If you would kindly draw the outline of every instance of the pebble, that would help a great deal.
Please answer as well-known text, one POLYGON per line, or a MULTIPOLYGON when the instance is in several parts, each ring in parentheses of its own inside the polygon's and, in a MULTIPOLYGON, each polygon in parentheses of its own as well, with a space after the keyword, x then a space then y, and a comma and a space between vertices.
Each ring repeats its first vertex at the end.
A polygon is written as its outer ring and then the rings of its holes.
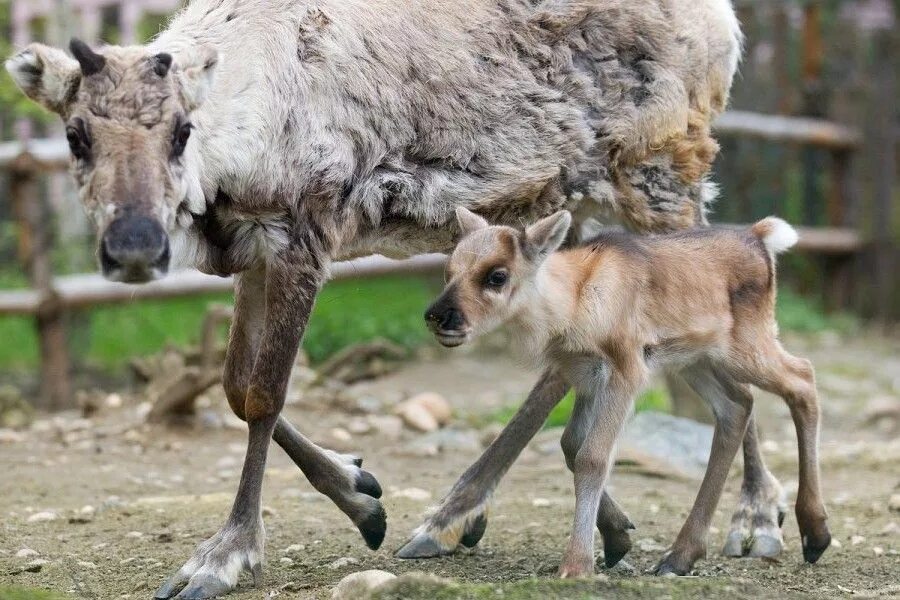
POLYGON ((866 538, 864 536, 860 535, 854 535, 850 537, 851 545, 858 545, 864 542, 866 538))
POLYGON ((287 566, 290 566, 294 564, 294 563, 293 559, 286 557, 281 557, 279 560, 280 564, 287 566))
POLYGON ((429 410, 420 404, 405 402, 397 407, 396 412, 406 425, 413 429, 423 432, 431 432, 439 429, 439 423, 429 410))
POLYGON ((350 432, 343 428, 337 427, 331 429, 330 433, 332 438, 336 440, 344 442, 348 442, 352 440, 352 436, 350 432))
POLYGON ((368 593, 387 582, 396 578, 396 575, 382 570, 368 570, 350 574, 344 577, 332 591, 332 600, 355 600, 366 597, 368 593))
POLYGON ((833 537, 831 541, 831 547, 838 549, 842 547, 842 545, 839 540, 835 537, 833 537))
POLYGON ((391 495, 396 498, 404 498, 416 501, 426 501, 432 499, 432 494, 426 490, 419 488, 412 487, 394 491, 391 495))
POLYGON ((107 396, 105 400, 105 404, 107 408, 120 408, 123 404, 123 400, 121 396, 116 393, 112 393, 107 396))
POLYGON ((0 444, 6 444, 17 443, 25 441, 26 437, 24 433, 19 432, 12 429, 0 428, 0 444))
POLYGON ((56 512, 52 511, 43 511, 32 514, 27 519, 27 523, 46 522, 58 520, 59 516, 56 512))
POLYGON ((306 546, 302 544, 292 544, 285 548, 283 551, 284 554, 288 554, 300 552, 306 549, 306 546))
POLYGON ((396 439, 400 437, 403 429, 403 421, 399 417, 392 415, 368 415, 367 420, 376 433, 388 439, 396 439))
POLYGON ((355 558, 351 557, 341 557, 332 562, 327 565, 328 568, 335 570, 342 568, 349 565, 359 564, 359 560, 355 558))
POLYGON ((272 508, 268 506, 263 506, 261 512, 262 516, 265 517, 272 517, 277 515, 277 511, 272 508))
POLYGON ((878 557, 882 556, 884 554, 884 550, 881 546, 876 546, 872 548, 874 556, 878 557))
POLYGON ((549 507, 551 504, 550 500, 543 498, 534 498, 532 501, 532 506, 537 507, 549 507))
POLYGON ((28 548, 23 548, 16 552, 15 556, 18 558, 28 558, 38 556, 39 554, 38 552, 32 549, 28 548))
POLYGON ((372 429, 372 424, 367 420, 359 417, 355 417, 348 422, 346 429, 351 434, 360 435, 369 433, 372 429))
POLYGON ((131 531, 127 533, 126 532, 125 537, 130 538, 135 538, 135 539, 143 537, 143 533, 139 531, 131 531))
POLYGON ((892 494, 888 502, 888 508, 893 511, 900 511, 900 493, 895 493, 897 494, 892 494))
POLYGON ((432 392, 425 392, 410 398, 407 402, 417 404, 424 407, 435 419, 441 426, 448 424, 452 417, 452 409, 449 403, 442 395, 432 392))
POLYGON ((88 561, 78 561, 78 565, 84 568, 91 569, 97 569, 97 565, 95 563, 88 561))
POLYGON ((900 534, 900 526, 895 522, 889 522, 880 532, 881 535, 895 535, 900 534))

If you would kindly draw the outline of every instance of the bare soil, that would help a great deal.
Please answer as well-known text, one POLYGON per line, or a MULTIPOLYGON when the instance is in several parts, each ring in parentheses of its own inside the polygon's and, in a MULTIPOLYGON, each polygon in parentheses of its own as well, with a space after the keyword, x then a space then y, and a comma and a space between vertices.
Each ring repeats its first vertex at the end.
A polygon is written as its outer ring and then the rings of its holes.
MULTIPOLYGON (((298 470, 276 446, 272 448, 265 483, 267 562, 264 585, 254 590, 246 580, 232 598, 330 598, 332 588, 346 573, 379 568, 398 574, 420 570, 457 583, 412 579, 383 594, 384 598, 675 598, 900 597, 900 513, 889 508, 891 496, 900 493, 900 437, 890 417, 867 423, 866 416, 871 407, 900 402, 900 341, 869 335, 844 340, 826 335, 786 340, 788 347, 816 362, 824 413, 822 440, 823 482, 835 544, 816 565, 803 564, 795 519, 789 514, 784 530, 786 549, 779 562, 719 557, 740 484, 740 463, 736 464, 714 520, 708 559, 697 562, 695 577, 673 580, 645 576, 677 533, 691 505, 699 482, 645 476, 618 469, 612 478, 615 496, 637 526, 627 568, 612 569, 608 581, 557 582, 555 574, 570 526, 574 502, 571 478, 552 442, 559 430, 544 431, 524 454, 497 491, 485 537, 474 551, 423 562, 403 562, 392 557, 430 505, 436 502, 480 452, 475 448, 422 457, 408 450, 417 434, 407 431, 398 439, 376 433, 347 435, 332 428, 347 426, 351 414, 293 403, 285 413, 299 427, 327 446, 358 453, 383 485, 390 530, 380 551, 368 551, 349 520, 305 482, 298 470)), ((229 510, 245 446, 245 433, 230 421, 212 428, 208 416, 183 426, 134 426, 141 398, 125 394, 122 408, 104 408, 88 422, 75 421, 76 415, 44 421, 16 441, 0 445, 0 599, 17 598, 8 586, 49 589, 76 598, 149 598, 160 583, 183 563, 198 543, 215 532, 229 510), (43 522, 34 515, 49 511, 57 518, 43 522), (39 555, 16 556, 26 547, 39 555), (34 559, 49 561, 35 568, 34 559)), ((443 393, 455 408, 457 425, 484 428, 489 414, 522 398, 535 377, 495 350, 483 348, 474 352, 426 355, 393 374, 355 389, 390 404, 411 393, 427 390, 443 393)), ((757 403, 768 463, 791 494, 796 488, 796 444, 788 414, 780 399, 759 395, 757 403)), ((225 414, 226 404, 212 393, 213 410, 225 414)))

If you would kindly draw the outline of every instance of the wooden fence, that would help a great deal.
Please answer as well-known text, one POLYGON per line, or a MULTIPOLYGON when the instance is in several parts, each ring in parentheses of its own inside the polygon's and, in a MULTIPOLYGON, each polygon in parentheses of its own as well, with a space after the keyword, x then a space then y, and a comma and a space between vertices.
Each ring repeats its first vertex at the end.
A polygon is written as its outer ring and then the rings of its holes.
MULTIPOLYGON (((31 284, 30 289, 0 291, 0 315, 28 315, 35 319, 40 341, 41 375, 40 406, 50 409, 68 406, 71 398, 70 367, 64 317, 68 311, 105 304, 152 298, 168 298, 231 290, 231 279, 203 275, 195 271, 176 272, 159 281, 144 285, 133 286, 105 281, 98 274, 53 277, 50 261, 49 219, 40 200, 37 181, 42 174, 59 171, 68 167, 68 150, 64 140, 34 140, 24 145, 17 143, 0 144, 0 168, 9 174, 9 196, 18 225, 20 255, 31 284)), ((863 141, 859 131, 817 119, 772 116, 743 112, 728 112, 714 124, 719 136, 750 136, 779 143, 808 145, 827 149, 833 156, 831 175, 833 192, 828 199, 835 215, 851 214, 859 200, 853 176, 853 155, 863 141)), ((837 219, 830 227, 800 228, 800 250, 822 257, 828 271, 829 289, 825 291, 836 307, 846 303, 846 290, 850 288, 854 262, 869 245, 858 230, 837 219)), ((425 255, 404 261, 394 261, 379 257, 369 257, 334 265, 334 278, 362 277, 401 272, 413 273, 437 270, 444 263, 443 255, 425 255)), ((876 284, 891 287, 893 272, 886 271, 880 275, 886 280, 876 284)))

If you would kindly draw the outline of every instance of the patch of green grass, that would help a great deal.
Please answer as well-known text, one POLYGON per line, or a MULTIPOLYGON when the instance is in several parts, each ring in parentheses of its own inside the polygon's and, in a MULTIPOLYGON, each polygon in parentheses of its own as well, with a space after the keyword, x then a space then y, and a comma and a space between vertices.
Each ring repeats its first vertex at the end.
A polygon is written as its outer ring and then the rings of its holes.
MULTIPOLYGON (((666 412, 670 411, 670 400, 665 388, 649 388, 639 395, 635 403, 635 412, 647 411, 666 412)), ((554 407, 544 425, 544 429, 563 427, 567 424, 574 408, 575 400, 574 390, 570 390, 562 400, 554 407)), ((503 424, 507 424, 518 409, 519 405, 511 406, 506 406, 489 416, 488 421, 503 424)))
POLYGON ((62 596, 51 591, 35 588, 14 587, 0 586, 0 600, 61 600, 62 596))
POLYGON ((778 292, 776 307, 776 313, 779 324, 782 329, 804 333, 816 333, 829 330, 840 332, 850 332, 858 326, 858 320, 852 315, 844 313, 826 314, 821 302, 798 294, 789 288, 783 286, 778 292))
MULTIPOLYGON (((320 295, 304 339, 304 347, 313 362, 319 362, 345 346, 377 337, 384 337, 408 348, 415 347, 429 336, 420 316, 436 292, 429 279, 418 277, 390 276, 376 279, 339 281, 328 284, 320 295)), ((80 363, 111 370, 121 367, 129 358, 155 353, 167 345, 182 347, 198 343, 201 322, 211 302, 232 302, 230 293, 156 301, 140 301, 122 305, 102 307, 72 315, 69 328, 73 357, 80 363)), ((2 317, 0 321, 0 370, 33 369, 38 363, 37 339, 32 319, 23 317, 2 317)))

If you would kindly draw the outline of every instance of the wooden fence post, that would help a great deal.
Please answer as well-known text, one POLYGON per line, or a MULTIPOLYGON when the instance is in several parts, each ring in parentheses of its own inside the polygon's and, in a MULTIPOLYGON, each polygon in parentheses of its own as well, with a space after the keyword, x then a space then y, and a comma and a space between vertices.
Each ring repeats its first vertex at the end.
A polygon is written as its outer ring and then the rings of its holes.
POLYGON ((892 236, 892 210, 895 176, 897 165, 895 127, 897 82, 893 61, 889 60, 896 48, 893 30, 880 30, 875 35, 875 55, 876 67, 874 107, 876 125, 872 142, 875 149, 875 171, 873 211, 873 240, 874 312, 877 319, 885 323, 892 317, 892 300, 896 291, 896 279, 895 252, 892 236))
POLYGON ((71 406, 70 361, 68 350, 64 314, 61 304, 56 301, 52 286, 52 267, 50 253, 50 235, 47 211, 40 197, 36 176, 37 166, 31 157, 25 154, 18 159, 10 170, 10 194, 19 229, 19 252, 31 285, 42 294, 43 301, 36 315, 36 326, 39 338, 40 354, 40 380, 39 407, 48 410, 59 410, 71 406))

